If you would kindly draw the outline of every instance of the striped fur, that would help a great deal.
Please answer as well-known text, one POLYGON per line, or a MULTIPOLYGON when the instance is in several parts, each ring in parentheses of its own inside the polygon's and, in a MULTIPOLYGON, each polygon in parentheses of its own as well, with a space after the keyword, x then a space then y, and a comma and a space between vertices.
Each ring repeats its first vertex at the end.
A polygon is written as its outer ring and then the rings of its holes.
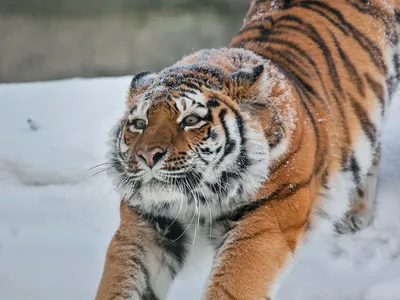
POLYGON ((232 41, 230 48, 203 50, 186 57, 172 66, 157 73, 144 72, 134 76, 129 91, 126 112, 113 131, 109 160, 112 166, 110 173, 123 199, 121 203, 121 225, 110 244, 97 300, 165 299, 170 285, 183 266, 197 236, 205 236, 214 247, 216 253, 204 299, 274 299, 296 251, 308 233, 327 227, 342 233, 360 230, 372 220, 379 162, 380 137, 391 99, 397 87, 400 76, 398 38, 400 1, 324 0, 254 0, 239 33, 232 41), (152 165, 140 153, 157 149, 152 165))

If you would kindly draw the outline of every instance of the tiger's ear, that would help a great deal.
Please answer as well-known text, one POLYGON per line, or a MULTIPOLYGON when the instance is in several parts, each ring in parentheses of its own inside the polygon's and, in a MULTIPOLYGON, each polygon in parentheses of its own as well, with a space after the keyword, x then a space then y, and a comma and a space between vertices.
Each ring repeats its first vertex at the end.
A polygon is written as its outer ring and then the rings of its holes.
POLYGON ((239 70, 230 74, 225 83, 224 88, 229 96, 234 99, 247 98, 253 94, 258 84, 261 80, 264 69, 264 64, 260 64, 253 67, 239 70))
POLYGON ((144 71, 146 72, 141 72, 136 74, 132 79, 130 85, 129 93, 129 97, 131 97, 135 94, 143 90, 149 86, 156 76, 156 73, 153 73, 149 71, 144 71))

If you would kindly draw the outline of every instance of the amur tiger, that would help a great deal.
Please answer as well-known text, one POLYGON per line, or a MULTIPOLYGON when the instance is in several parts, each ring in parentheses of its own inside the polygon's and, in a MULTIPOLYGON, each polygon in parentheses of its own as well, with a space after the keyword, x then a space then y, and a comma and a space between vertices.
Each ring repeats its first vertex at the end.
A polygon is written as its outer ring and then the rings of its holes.
POLYGON ((299 247, 311 233, 328 225, 342 233, 355 231, 368 225, 373 215, 382 128, 392 98, 400 78, 399 39, 400 0, 253 0, 241 29, 228 48, 199 51, 157 73, 144 72, 136 75, 131 82, 125 113, 114 131, 109 160, 113 180, 121 195, 121 223, 109 246, 102 279, 97 294, 96 300, 166 300, 170 285, 185 264, 196 235, 204 235, 216 251, 203 300, 248 300, 273 299, 299 247))

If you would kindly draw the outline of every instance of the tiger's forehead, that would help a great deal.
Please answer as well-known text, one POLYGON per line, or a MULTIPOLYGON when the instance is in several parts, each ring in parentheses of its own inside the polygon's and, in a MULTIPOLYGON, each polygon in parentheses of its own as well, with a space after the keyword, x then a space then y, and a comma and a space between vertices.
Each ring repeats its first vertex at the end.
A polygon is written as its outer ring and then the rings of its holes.
POLYGON ((208 113, 208 109, 206 103, 206 98, 204 94, 199 91, 195 94, 193 94, 187 95, 176 100, 175 102, 180 114, 178 121, 179 122, 185 117, 192 114, 195 114, 201 117, 203 117, 208 113))
POLYGON ((160 113, 169 115, 176 118, 179 123, 184 117, 185 117, 191 114, 195 114, 203 118, 208 113, 208 109, 206 103, 206 96, 199 90, 186 90, 182 93, 166 92, 160 93, 155 93, 155 91, 151 91, 150 93, 146 93, 139 97, 131 109, 128 118, 131 120, 135 118, 140 118, 147 119, 151 115, 156 115, 160 113))

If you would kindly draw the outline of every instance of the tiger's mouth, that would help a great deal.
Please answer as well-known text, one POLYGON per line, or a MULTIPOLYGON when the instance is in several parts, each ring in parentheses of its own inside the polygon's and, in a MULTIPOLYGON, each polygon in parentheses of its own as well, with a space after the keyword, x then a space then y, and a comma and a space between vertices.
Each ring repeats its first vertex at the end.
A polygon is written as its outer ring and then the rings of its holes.
POLYGON ((199 198, 205 193, 200 191, 204 188, 203 178, 200 172, 194 171, 179 175, 179 177, 154 175, 155 172, 149 172, 148 177, 144 177, 139 179, 124 181, 115 181, 123 197, 129 201, 134 206, 146 211, 152 211, 157 208, 162 208, 168 206, 179 204, 183 201, 188 205, 192 202, 190 199, 199 198))
POLYGON ((198 187, 202 181, 203 177, 201 172, 193 170, 183 172, 178 175, 172 173, 170 174, 161 174, 156 170, 149 170, 142 179, 139 180, 141 187, 147 186, 148 187, 160 187, 164 189, 173 188, 181 190, 183 192, 189 192, 190 190, 198 187))

